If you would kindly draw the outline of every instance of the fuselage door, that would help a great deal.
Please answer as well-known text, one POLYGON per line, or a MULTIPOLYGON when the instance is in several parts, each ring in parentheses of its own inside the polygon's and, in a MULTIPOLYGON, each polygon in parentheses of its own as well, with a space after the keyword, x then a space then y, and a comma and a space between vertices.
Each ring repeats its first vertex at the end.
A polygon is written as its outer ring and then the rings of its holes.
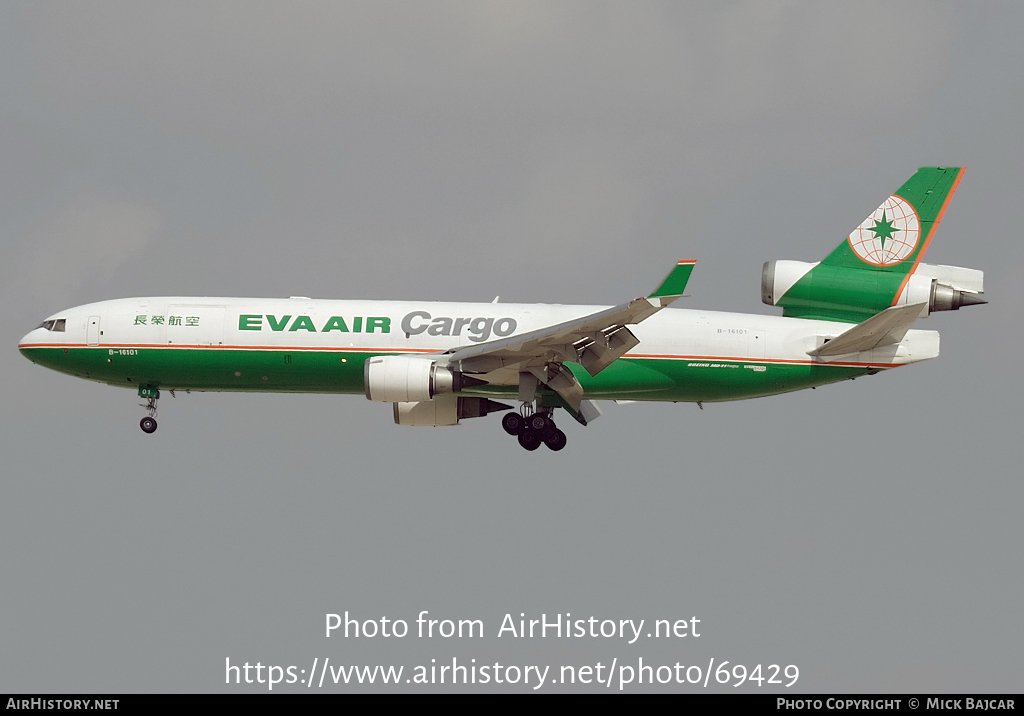
POLYGON ((99 344, 100 330, 100 316, 90 316, 87 325, 87 345, 91 346, 95 346, 99 344))

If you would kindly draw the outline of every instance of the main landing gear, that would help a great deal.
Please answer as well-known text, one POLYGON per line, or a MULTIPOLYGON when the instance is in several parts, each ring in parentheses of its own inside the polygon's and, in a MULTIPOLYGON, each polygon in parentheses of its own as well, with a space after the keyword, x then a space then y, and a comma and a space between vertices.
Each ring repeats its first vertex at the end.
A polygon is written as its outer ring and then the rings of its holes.
POLYGON ((147 386, 143 386, 139 388, 139 396, 145 399, 147 403, 139 404, 147 410, 148 415, 140 420, 140 426, 144 433, 150 434, 156 431, 158 426, 155 419, 157 412, 157 401, 159 398, 159 389, 147 386))
POLYGON ((513 412, 506 413, 502 420, 502 427, 508 434, 517 436, 520 446, 529 451, 534 451, 543 443, 551 450, 558 451, 566 447, 567 439, 565 433, 556 427, 548 412, 531 413, 528 406, 524 406, 524 412, 530 413, 525 415, 513 412))

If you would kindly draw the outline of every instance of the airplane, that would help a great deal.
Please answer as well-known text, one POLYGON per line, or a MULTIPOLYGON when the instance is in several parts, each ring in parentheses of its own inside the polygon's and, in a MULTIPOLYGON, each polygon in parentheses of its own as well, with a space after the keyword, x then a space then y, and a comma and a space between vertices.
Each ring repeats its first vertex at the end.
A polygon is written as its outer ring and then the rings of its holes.
POLYGON ((20 341, 20 352, 34 363, 81 378, 137 390, 147 414, 139 423, 144 433, 154 433, 160 391, 226 391, 363 394, 370 400, 393 404, 394 421, 401 426, 448 426, 503 410, 502 427, 527 450, 564 448, 568 438, 553 422, 558 408, 585 426, 602 414, 597 401, 662 401, 702 403, 763 397, 832 383, 938 357, 939 333, 910 327, 932 313, 983 303, 983 271, 921 262, 962 175, 962 167, 922 167, 818 263, 774 260, 763 265, 762 302, 782 309, 782 316, 668 308, 683 295, 695 261, 679 261, 653 293, 616 306, 402 301, 184 297, 126 298, 87 304, 53 314, 20 341))

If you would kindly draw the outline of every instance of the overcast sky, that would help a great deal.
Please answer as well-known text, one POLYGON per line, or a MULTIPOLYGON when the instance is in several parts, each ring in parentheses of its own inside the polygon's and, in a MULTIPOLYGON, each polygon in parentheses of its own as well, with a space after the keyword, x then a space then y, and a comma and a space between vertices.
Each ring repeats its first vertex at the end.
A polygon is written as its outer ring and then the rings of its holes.
POLYGON ((0 7, 0 375, 0 692, 244 691, 266 688, 224 685, 224 660, 309 667, 315 657, 339 664, 430 664, 429 659, 576 666, 601 662, 796 664, 802 675, 792 691, 1019 691, 1023 661, 1020 316, 1017 297, 1024 252, 1013 216, 1019 202, 1024 8, 1013 2, 255 2, 5 2, 0 7), (28 363, 16 351, 18 339, 54 311, 99 299, 146 295, 277 296, 614 304, 650 291, 678 258, 697 258, 686 306, 759 313, 760 265, 770 259, 820 260, 921 165, 967 166, 967 173, 931 245, 928 261, 984 269, 989 305, 920 321, 943 335, 939 359, 867 379, 784 396, 727 404, 613 406, 591 427, 569 426, 566 451, 525 453, 492 418, 445 430, 394 427, 390 408, 355 396, 188 395, 161 399, 159 433, 143 435, 133 393, 64 376, 28 363), (495 638, 503 616, 522 613, 617 619, 701 619, 701 638, 640 641, 495 638), (324 613, 414 620, 417 613, 485 621, 485 639, 325 639, 324 613))

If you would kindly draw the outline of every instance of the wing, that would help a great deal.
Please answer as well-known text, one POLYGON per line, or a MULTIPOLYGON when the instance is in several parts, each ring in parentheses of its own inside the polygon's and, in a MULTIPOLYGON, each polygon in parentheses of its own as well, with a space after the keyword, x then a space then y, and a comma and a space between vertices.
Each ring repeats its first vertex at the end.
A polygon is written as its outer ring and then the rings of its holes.
POLYGON ((569 321, 526 333, 477 345, 454 349, 446 355, 448 367, 470 374, 487 374, 487 382, 507 385, 521 383, 520 374, 529 374, 556 392, 568 406, 576 418, 585 424, 590 406, 583 406, 583 390, 571 371, 564 366, 565 362, 577 362, 594 377, 617 359, 640 343, 627 326, 637 324, 655 314, 681 296, 694 266, 695 261, 680 261, 657 289, 649 296, 569 321))

